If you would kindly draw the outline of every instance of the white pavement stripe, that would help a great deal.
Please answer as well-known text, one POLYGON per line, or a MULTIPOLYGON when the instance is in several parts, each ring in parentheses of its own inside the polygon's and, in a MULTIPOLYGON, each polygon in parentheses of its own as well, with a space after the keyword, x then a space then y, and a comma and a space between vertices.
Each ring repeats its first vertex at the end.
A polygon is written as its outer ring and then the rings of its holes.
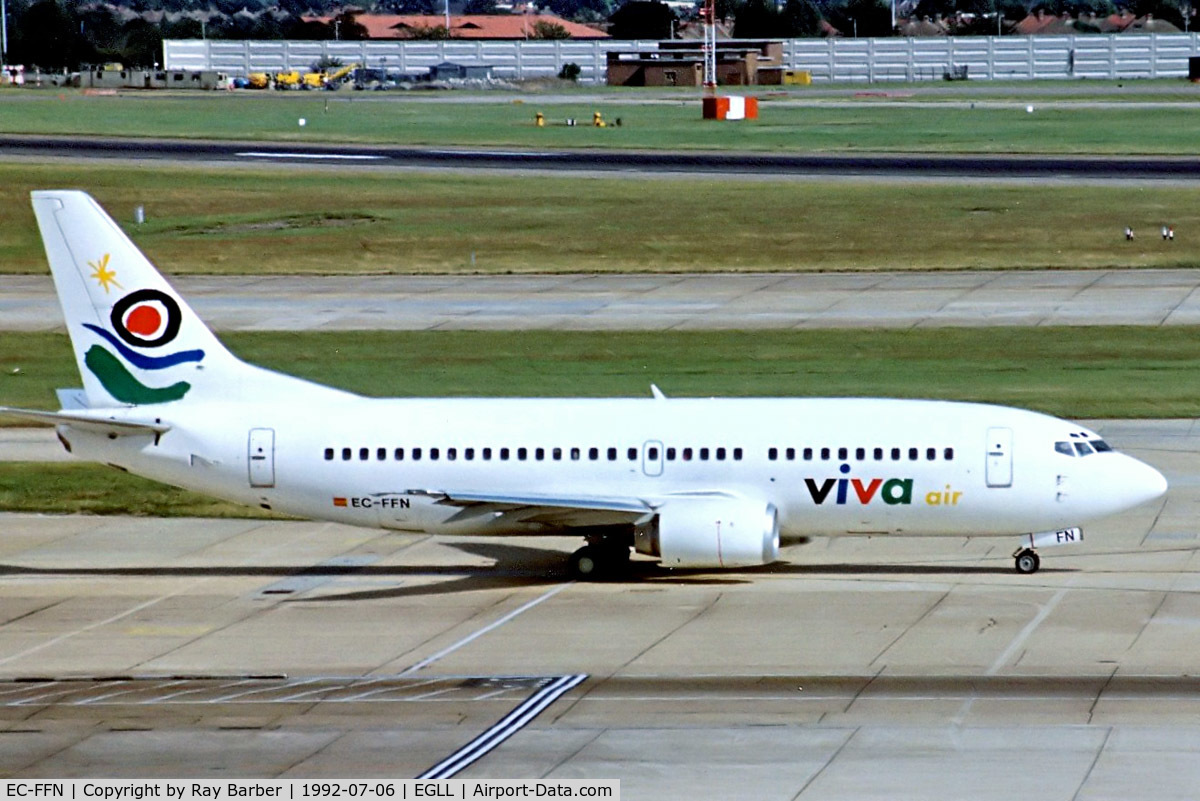
POLYGON ((528 610, 542 603, 568 587, 574 582, 569 582, 557 586, 535 599, 525 604, 490 624, 476 631, 455 643, 401 671, 397 676, 405 676, 416 672, 428 666, 463 647, 483 635, 503 625, 528 610))
POLYGON ((421 780, 450 778, 493 750, 513 735, 564 694, 587 679, 586 673, 557 677, 551 684, 536 692, 499 721, 462 748, 417 777, 421 780))
POLYGON ((313 160, 373 161, 387 160, 388 157, 380 155, 354 154, 312 153, 296 153, 288 152, 282 153, 249 151, 236 153, 237 157, 251 158, 313 160))

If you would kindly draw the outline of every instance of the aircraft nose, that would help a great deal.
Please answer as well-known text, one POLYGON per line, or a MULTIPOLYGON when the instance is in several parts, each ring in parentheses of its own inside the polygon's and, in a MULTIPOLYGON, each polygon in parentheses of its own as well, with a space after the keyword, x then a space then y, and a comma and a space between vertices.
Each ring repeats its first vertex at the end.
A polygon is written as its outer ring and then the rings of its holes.
POLYGON ((1168 488, 1168 483, 1164 476, 1156 469, 1151 466, 1131 457, 1127 457, 1129 463, 1123 473, 1124 494, 1126 495, 1128 506, 1132 507, 1158 498, 1165 494, 1168 488))

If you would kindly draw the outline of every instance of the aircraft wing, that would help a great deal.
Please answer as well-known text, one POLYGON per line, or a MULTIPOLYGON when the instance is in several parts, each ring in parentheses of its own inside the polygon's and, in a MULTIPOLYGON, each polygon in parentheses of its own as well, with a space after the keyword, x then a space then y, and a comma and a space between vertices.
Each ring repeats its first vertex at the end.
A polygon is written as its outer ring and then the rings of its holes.
POLYGON ((546 525, 567 528, 632 524, 648 519, 655 511, 651 504, 640 499, 585 496, 570 497, 533 494, 507 494, 419 489, 409 490, 405 494, 426 496, 434 499, 436 504, 461 508, 459 513, 446 522, 455 522, 485 515, 515 523, 538 523, 546 525))
POLYGON ((98 433, 125 436, 140 434, 157 436, 170 430, 171 426, 158 420, 150 421, 118 419, 98 410, 86 411, 42 411, 0 406, 0 413, 39 422, 57 425, 64 424, 98 433))

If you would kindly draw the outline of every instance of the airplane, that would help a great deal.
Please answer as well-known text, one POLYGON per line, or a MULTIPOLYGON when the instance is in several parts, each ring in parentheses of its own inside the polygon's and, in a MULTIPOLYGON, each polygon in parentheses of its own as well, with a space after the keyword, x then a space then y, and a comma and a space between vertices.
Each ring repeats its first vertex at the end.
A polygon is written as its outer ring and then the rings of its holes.
POLYGON ((817 536, 1013 537, 1015 571, 1030 575, 1040 567, 1038 549, 1080 541, 1083 525, 1163 496, 1168 483, 1156 469, 1110 447, 1099 435, 1075 423, 1022 409, 975 403, 871 398, 668 398, 655 387, 647 398, 457 398, 381 399, 361 396, 247 364, 228 351, 93 198, 81 191, 35 191, 31 198, 84 387, 59 391, 60 411, 0 408, 5 413, 54 425, 64 447, 75 456, 225 499, 303 517, 403 532, 463 535, 578 534, 586 543, 567 560, 571 577, 593 580, 623 576, 634 552, 656 558, 664 568, 748 568, 778 561, 781 545, 817 536))

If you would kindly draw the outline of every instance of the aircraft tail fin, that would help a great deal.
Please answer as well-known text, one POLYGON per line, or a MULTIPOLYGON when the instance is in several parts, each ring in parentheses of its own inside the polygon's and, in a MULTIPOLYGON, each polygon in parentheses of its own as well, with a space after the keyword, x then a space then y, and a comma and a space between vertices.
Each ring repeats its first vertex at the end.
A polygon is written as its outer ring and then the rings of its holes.
POLYGON ((229 352, 97 202, 82 190, 33 191, 32 202, 84 386, 84 402, 88 408, 159 404, 186 399, 234 400, 277 387, 280 381, 316 387, 299 379, 291 379, 241 362, 229 352))

